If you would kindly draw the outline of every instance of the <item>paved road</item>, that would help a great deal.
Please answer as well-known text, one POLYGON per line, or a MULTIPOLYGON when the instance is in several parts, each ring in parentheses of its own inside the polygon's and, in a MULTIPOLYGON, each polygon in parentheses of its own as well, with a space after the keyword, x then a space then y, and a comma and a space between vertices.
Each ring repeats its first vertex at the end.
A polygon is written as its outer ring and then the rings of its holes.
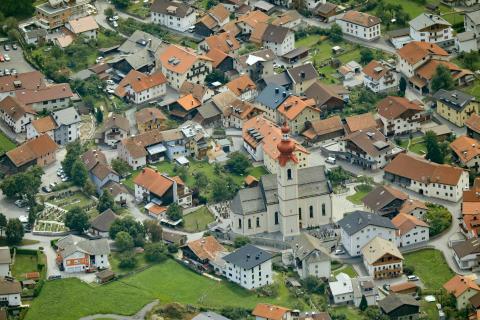
POLYGON ((5 55, 3 54, 8 54, 11 60, 10 61, 0 62, 0 69, 2 70, 15 68, 16 69, 18 73, 30 72, 35 70, 24 58, 22 49, 19 46, 17 50, 13 50, 5 51, 2 46, 0 49, 0 54, 5 55))
POLYGON ((90 316, 80 318, 79 320, 86 320, 103 319, 126 320, 141 320, 146 319, 146 317, 147 313, 151 311, 159 302, 160 301, 156 300, 146 305, 138 312, 135 315, 131 316, 125 316, 114 314, 98 314, 90 316))

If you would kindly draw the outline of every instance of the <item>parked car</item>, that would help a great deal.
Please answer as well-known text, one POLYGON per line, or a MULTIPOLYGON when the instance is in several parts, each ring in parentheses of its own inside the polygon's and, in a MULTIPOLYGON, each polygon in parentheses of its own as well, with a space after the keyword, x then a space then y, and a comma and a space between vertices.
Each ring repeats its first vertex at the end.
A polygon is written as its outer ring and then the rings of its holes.
POLYGON ((388 284, 384 284, 383 287, 384 290, 389 291, 390 291, 390 285, 388 284))
POLYGON ((189 32, 192 33, 195 31, 195 26, 190 26, 188 29, 189 32))
POLYGON ((114 15, 111 17, 112 21, 116 21, 119 20, 119 16, 118 15, 114 15))
POLYGON ((113 21, 112 24, 113 27, 116 28, 118 27, 118 23, 115 21, 113 21))
POLYGON ((336 249, 334 252, 335 255, 341 255, 345 254, 345 250, 341 249, 336 249))
POLYGON ((4 62, 5 60, 4 56, 1 54, 0 55, 0 62, 4 62))
POLYGON ((115 82, 113 80, 109 79, 107 79, 106 82, 107 85, 111 86, 115 85, 115 82))
POLYGON ((60 279, 63 277, 60 275, 52 275, 48 277, 48 280, 55 280, 60 279))
POLYGON ((3 69, 0 69, 0 77, 4 76, 5 74, 3 69))
POLYGON ((22 208, 26 206, 27 202, 28 201, 21 199, 19 199, 14 202, 17 207, 22 208))
POLYGON ((409 275, 408 277, 407 275, 407 280, 410 281, 417 281, 420 279, 415 275, 409 275))
POLYGON ((5 75, 11 75, 11 71, 9 69, 5 69, 5 75))
POLYGON ((12 68, 10 71, 11 75, 16 75, 18 73, 16 69, 12 68))
POLYGON ((11 50, 10 49, 10 46, 7 44, 4 45, 4 50, 7 51, 11 50))
POLYGON ((64 176, 61 180, 63 182, 65 182, 69 180, 69 177, 68 176, 64 176))
POLYGON ((12 44, 12 48, 13 50, 17 50, 18 48, 17 44, 12 44))
POLYGON ((326 158, 325 162, 330 164, 334 164, 332 165, 336 164, 336 158, 331 156, 327 158, 326 158))
POLYGON ((100 56, 96 58, 96 63, 100 63, 104 58, 105 57, 100 56))
POLYGON ((7 60, 7 62, 11 60, 10 56, 8 54, 4 54, 4 58, 6 62, 7 60))

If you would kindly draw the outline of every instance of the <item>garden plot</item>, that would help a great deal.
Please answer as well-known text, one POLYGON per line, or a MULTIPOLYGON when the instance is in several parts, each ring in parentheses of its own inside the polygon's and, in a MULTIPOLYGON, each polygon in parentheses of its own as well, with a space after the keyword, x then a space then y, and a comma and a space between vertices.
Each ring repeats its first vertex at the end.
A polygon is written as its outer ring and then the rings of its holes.
POLYGON ((49 203, 45 203, 45 209, 40 213, 38 215, 34 225, 33 232, 34 234, 55 235, 60 235, 68 232, 68 228, 65 226, 64 221, 67 211, 55 205, 49 203))

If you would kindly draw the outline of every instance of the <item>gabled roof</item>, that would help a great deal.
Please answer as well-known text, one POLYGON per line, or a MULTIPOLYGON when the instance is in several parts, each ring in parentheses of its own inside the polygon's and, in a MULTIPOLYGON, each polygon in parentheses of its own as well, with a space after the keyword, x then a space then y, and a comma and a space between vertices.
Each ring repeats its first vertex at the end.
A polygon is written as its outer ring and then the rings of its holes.
POLYGON ((378 104, 378 113, 383 117, 390 120, 397 119, 401 117, 405 112, 410 111, 417 113, 424 110, 421 102, 417 100, 411 101, 406 98, 402 97, 392 96, 388 96, 380 101, 378 104))
POLYGON ((418 31, 421 30, 434 26, 443 26, 446 28, 451 26, 451 24, 440 16, 429 13, 421 13, 421 14, 413 19, 409 22, 409 26, 418 31))
POLYGON ((341 118, 337 114, 326 119, 321 119, 315 120, 311 122, 311 127, 303 132, 302 135, 310 139, 314 139, 316 136, 320 136, 339 131, 344 132, 344 127, 341 118))
POLYGON ((245 92, 253 90, 256 90, 256 86, 255 84, 249 76, 250 75, 244 74, 232 80, 226 84, 226 87, 237 96, 239 96, 245 92))
POLYGON ((404 260, 403 256, 400 252, 396 245, 392 242, 384 239, 378 236, 369 241, 361 250, 363 257, 364 261, 371 265, 387 254, 397 257, 399 259, 404 260))
POLYGON ((136 93, 140 93, 151 88, 159 86, 168 82, 162 72, 158 71, 150 75, 145 74, 133 69, 121 80, 114 93, 120 97, 124 97, 126 94, 126 87, 130 87, 136 93))
POLYGON ((388 72, 393 71, 395 71, 395 67, 390 65, 383 61, 372 60, 372 61, 365 66, 363 67, 362 72, 366 75, 375 80, 378 80, 385 76, 388 72))
POLYGON ((361 150, 367 154, 375 158, 380 155, 384 154, 390 151, 395 148, 392 142, 383 135, 379 130, 374 128, 363 130, 359 130, 348 135, 343 138, 344 140, 352 143, 361 150))
POLYGON ((150 121, 157 121, 155 120, 163 121, 167 120, 167 118, 160 109, 152 107, 147 107, 136 112, 135 115, 137 125, 146 123, 150 121))
POLYGON ((108 163, 105 155, 101 150, 93 149, 88 149, 81 157, 81 159, 85 165, 87 169, 87 171, 89 171, 95 167, 99 162, 102 163, 108 163))
POLYGON ((108 232, 112 224, 118 217, 115 213, 115 212, 110 209, 106 210, 96 217, 90 222, 90 226, 94 229, 99 231, 100 232, 108 232))
POLYGON ((366 113, 362 114, 351 116, 345 118, 347 131, 351 132, 355 132, 361 130, 373 128, 377 128, 377 123, 371 113, 366 113))
POLYGON ((7 152, 6 155, 12 162, 15 166, 19 167, 37 159, 48 154, 56 152, 58 146, 47 134, 43 134, 33 139, 27 141, 14 149, 7 152))
POLYGON ((273 256, 268 252, 250 244, 244 246, 227 255, 223 258, 225 261, 241 268, 249 270, 270 260, 273 256))
POLYGON ((130 130, 130 126, 129 122, 127 118, 121 115, 117 114, 112 114, 111 116, 107 118, 101 131, 104 132, 112 128, 119 128, 127 132, 131 131, 130 130))
POLYGON ((56 123, 51 116, 48 116, 34 120, 31 121, 32 126, 33 126, 38 134, 47 133, 45 132, 51 131, 57 128, 58 127, 56 123))
POLYGON ((74 107, 69 107, 64 109, 53 111, 51 116, 58 126, 62 126, 63 125, 68 126, 77 123, 81 122, 81 120, 80 116, 77 111, 74 107))
POLYGON ((363 211, 355 211, 345 215, 338 223, 341 228, 350 236, 358 232, 368 226, 375 226, 390 229, 396 229, 389 218, 385 217, 375 214, 363 211))
POLYGON ((283 320, 285 315, 290 312, 290 309, 283 307, 278 306, 269 304, 265 304, 261 303, 262 304, 257 304, 257 305, 252 312, 252 315, 257 317, 258 318, 272 320, 283 320))
POLYGON ((212 60, 212 64, 213 68, 217 68, 224 60, 231 56, 228 55, 228 54, 216 48, 213 48, 206 53, 206 56, 212 60))
POLYGON ((53 84, 45 87, 39 90, 20 90, 16 91, 16 97, 18 101, 27 105, 53 100, 60 99, 65 99, 73 97, 73 93, 69 84, 65 83, 66 84, 53 84))
POLYGON ((453 90, 449 91, 442 89, 438 90, 433 96, 434 100, 438 101, 453 109, 458 110, 462 110, 471 103, 476 101, 475 97, 464 92, 457 90, 453 90))
POLYGON ((308 80, 318 79, 319 75, 316 69, 313 65, 312 63, 308 62, 308 63, 287 69, 286 71, 288 75, 292 80, 295 83, 300 83, 304 81, 310 81, 308 80))
POLYGON ((480 115, 473 113, 465 122, 465 126, 475 132, 480 133, 480 115))
POLYGON ((173 180, 163 175, 157 171, 153 169, 149 168, 143 168, 141 172, 136 176, 133 183, 140 186, 152 193, 158 196, 162 196, 173 186, 174 182, 173 180))
POLYGON ((420 182, 428 184, 429 183, 437 183, 454 186, 458 184, 461 177, 464 171, 463 169, 443 164, 443 165, 430 162, 420 157, 402 153, 400 153, 384 168, 384 172, 407 178, 420 182))
POLYGON ((435 74, 439 66, 445 66, 452 75, 453 79, 459 79, 457 78, 470 74, 474 75, 470 70, 464 69, 460 67, 454 63, 447 61, 432 59, 420 67, 416 71, 416 75, 422 79, 431 80, 435 74))
POLYGON ((205 38, 205 42, 210 50, 217 49, 225 53, 228 53, 239 49, 241 45, 235 37, 235 36, 227 32, 221 32, 223 33, 216 34, 205 38))
POLYGON ((73 20, 67 21, 70 26, 73 33, 78 34, 89 31, 96 30, 99 28, 99 27, 96 21, 93 16, 88 16, 84 17, 73 20))
POLYGON ((465 12, 465 15, 473 21, 476 25, 480 24, 480 10, 474 10, 476 11, 465 12))
POLYGON ((208 14, 214 18, 218 21, 221 22, 229 18, 230 13, 222 3, 220 3, 215 6, 211 8, 208 10, 208 14))
POLYGON ((443 49, 436 44, 425 42, 413 41, 408 43, 404 46, 401 49, 397 50, 398 55, 412 65, 427 57, 432 55, 439 56, 447 57, 450 55, 443 49))
POLYGON ((416 199, 407 199, 402 205, 399 210, 399 212, 401 212, 409 214, 416 209, 422 209, 427 210, 427 207, 424 202, 421 201, 416 199))
POLYGON ((297 10, 289 10, 281 14, 274 20, 272 22, 273 25, 282 26, 291 22, 296 21, 302 18, 302 17, 298 12, 297 10))
POLYGON ((217 241, 215 237, 211 236, 207 236, 187 243, 187 247, 201 260, 215 260, 217 257, 217 255, 223 252, 226 252, 226 249, 217 241))
POLYGON ((471 290, 480 291, 480 288, 472 277, 468 276, 458 275, 456 275, 442 286, 448 292, 453 294, 457 298, 459 297, 468 290, 471 289, 471 290))
POLYGON ((347 89, 340 85, 329 85, 319 81, 315 81, 305 92, 305 96, 315 99, 316 105, 320 107, 327 103, 330 99, 334 98, 338 100, 342 100, 343 102, 342 94, 348 93, 347 89))
POLYGON ((450 147, 460 160, 464 164, 477 157, 480 156, 480 142, 474 139, 467 136, 461 136, 450 143, 450 147))
POLYGON ((294 252, 296 258, 302 261, 306 259, 312 259, 316 261, 329 261, 330 259, 327 251, 323 248, 319 239, 307 233, 302 233, 296 237, 292 243, 292 248, 294 252))
POLYGON ((285 100, 279 106, 277 110, 281 114, 286 118, 290 120, 296 119, 304 110, 309 109, 314 111, 320 114, 320 110, 316 108, 316 104, 314 99, 309 99, 305 97, 300 97, 295 95, 291 95, 285 100))
POLYGON ((30 106, 26 106, 26 105, 18 101, 15 97, 11 96, 7 96, 2 100, 0 102, 0 110, 6 114, 15 121, 17 121, 21 118, 27 114, 30 114, 35 115, 36 113, 30 106))
POLYGON ((177 1, 159 0, 155 0, 149 9, 153 12, 160 13, 167 15, 174 16, 179 18, 183 18, 188 15, 192 14, 194 9, 187 4, 182 2, 177 1))
POLYGON ((463 241, 454 243, 452 246, 453 250, 457 256, 461 259, 471 254, 476 255, 480 254, 480 240, 477 238, 472 238, 463 241))
POLYGON ((418 226, 419 227, 429 227, 429 225, 425 222, 412 215, 404 213, 398 213, 392 220, 393 225, 397 228, 399 229, 400 236, 406 234, 411 230, 418 226))
POLYGON ((250 11, 243 15, 238 18, 237 23, 244 23, 251 27, 252 29, 256 28, 258 23, 264 23, 266 22, 271 18, 260 10, 253 10, 255 11, 250 11))
POLYGON ((206 56, 202 55, 198 55, 193 49, 188 48, 177 45, 171 44, 160 54, 159 58, 160 62, 164 68, 169 70, 173 72, 182 74, 190 70, 193 66, 198 60, 211 61, 211 59, 206 56))
POLYGON ((362 200, 366 207, 370 208, 375 212, 382 209, 393 201, 396 200, 404 201, 408 199, 408 195, 401 191, 390 186, 385 185, 381 185, 376 188, 367 194, 362 200))
POLYGON ((256 102, 261 104, 270 109, 276 110, 287 98, 289 96, 292 94, 291 91, 287 90, 281 86, 271 83, 270 83, 260 92, 256 98, 256 102))
POLYGON ((393 293, 388 295, 383 299, 379 301, 378 302, 379 307, 387 314, 388 314, 402 306, 407 305, 413 306, 419 308, 420 305, 418 301, 410 294, 397 294, 393 293))
POLYGON ((16 75, 11 75, 0 77, 0 92, 9 92, 17 90, 33 90, 42 89, 46 87, 45 79, 43 74, 38 71, 32 71, 30 72, 20 73, 16 75))
POLYGON ((149 33, 139 30, 135 30, 134 33, 117 49, 122 53, 128 53, 133 54, 133 57, 137 55, 139 51, 143 51, 143 48, 149 52, 155 52, 159 49, 162 44, 162 40, 156 37, 149 33))
POLYGON ((199 107, 201 104, 201 102, 196 99, 193 95, 194 94, 188 94, 186 95, 181 97, 176 101, 184 110, 189 111, 199 107))
POLYGON ((20 282, 19 282, 15 280, 8 280, 4 278, 0 278, 0 295, 18 294, 22 293, 22 288, 20 282))
POLYGON ((263 33, 262 37, 262 41, 268 42, 272 42, 276 44, 281 44, 285 39, 288 35, 288 34, 293 32, 290 29, 280 26, 269 24, 263 33))
POLYGON ((209 311, 207 312, 203 312, 197 315, 193 318, 190 320, 230 320, 230 319, 223 316, 214 312, 209 311))
POLYGON ((378 24, 380 24, 381 20, 378 17, 365 13, 352 10, 347 12, 346 12, 342 18, 340 18, 341 20, 349 22, 358 25, 363 26, 368 28, 378 24))

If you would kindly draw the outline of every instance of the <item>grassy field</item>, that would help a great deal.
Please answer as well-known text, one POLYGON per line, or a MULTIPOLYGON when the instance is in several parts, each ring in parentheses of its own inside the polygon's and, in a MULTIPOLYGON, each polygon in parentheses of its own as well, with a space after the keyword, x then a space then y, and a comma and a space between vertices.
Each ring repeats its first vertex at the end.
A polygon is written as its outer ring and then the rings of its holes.
POLYGON ((8 139, 8 138, 4 133, 0 131, 0 155, 2 155, 7 152, 15 148, 16 146, 12 141, 8 139))
POLYGON ((208 224, 214 221, 214 217, 207 207, 204 206, 195 211, 184 216, 183 220, 184 224, 183 225, 183 229, 188 232, 197 232, 202 231, 207 229, 208 224))
POLYGON ((467 87, 463 88, 461 88, 461 90, 466 92, 476 97, 476 98, 480 98, 480 80, 475 80, 473 84, 467 87))
POLYGON ((365 196, 373 189, 373 187, 369 185, 360 185, 355 188, 356 192, 355 194, 348 196, 347 195, 347 200, 348 200, 353 203, 358 205, 362 204, 362 201, 365 196))
POLYGON ((411 142, 409 147, 408 148, 409 139, 401 140, 400 145, 401 148, 407 149, 407 146, 409 151, 416 153, 420 155, 425 155, 427 151, 424 141, 423 137, 418 137, 411 139, 411 142))
POLYGON ((21 254, 17 253, 15 256, 15 260, 13 265, 12 268, 12 274, 17 280, 21 280, 25 279, 25 273, 38 271, 37 266, 38 260, 36 255, 25 254, 21 254))
POLYGON ((420 304, 420 310, 421 312, 426 314, 427 318, 430 320, 437 320, 439 319, 438 310, 435 303, 433 302, 427 302, 423 300, 422 300, 420 304))
POLYGON ((118 252, 117 252, 110 254, 109 260, 111 267, 112 271, 113 271, 117 274, 124 274, 137 269, 147 266, 149 263, 145 258, 144 253, 138 253, 135 255, 137 263, 135 267, 133 268, 120 268, 119 265, 120 261, 120 257, 118 252))
POLYGON ((329 310, 330 315, 334 314, 337 315, 345 315, 347 320, 363 320, 364 318, 359 312, 359 310, 355 308, 348 306, 341 306, 339 307, 333 307, 333 308, 329 310))
POLYGON ((344 265, 343 267, 336 269, 333 273, 335 276, 339 274, 340 273, 344 273, 348 275, 353 278, 358 276, 357 272, 355 270, 352 265, 344 265))
POLYGON ((424 249, 416 252, 408 253, 404 255, 405 260, 403 265, 413 266, 415 275, 417 275, 428 289, 440 289, 444 283, 451 279, 454 275, 454 273, 449 267, 443 256, 442 252, 434 249, 424 249))
POLYGON ((218 282, 194 273, 171 259, 137 274, 109 284, 97 287, 92 287, 74 278, 46 282, 39 297, 34 300, 25 319, 30 320, 38 319, 61 320, 77 319, 83 316, 100 313, 113 313, 125 315, 135 313, 145 304, 155 299, 159 299, 163 303, 176 302, 205 307, 220 307, 227 306, 253 308, 258 302, 264 302, 276 304, 288 307, 292 307, 300 301, 290 295, 285 286, 283 281, 278 281, 280 287, 278 296, 274 298, 267 298, 259 297, 255 294, 227 281, 218 282))

